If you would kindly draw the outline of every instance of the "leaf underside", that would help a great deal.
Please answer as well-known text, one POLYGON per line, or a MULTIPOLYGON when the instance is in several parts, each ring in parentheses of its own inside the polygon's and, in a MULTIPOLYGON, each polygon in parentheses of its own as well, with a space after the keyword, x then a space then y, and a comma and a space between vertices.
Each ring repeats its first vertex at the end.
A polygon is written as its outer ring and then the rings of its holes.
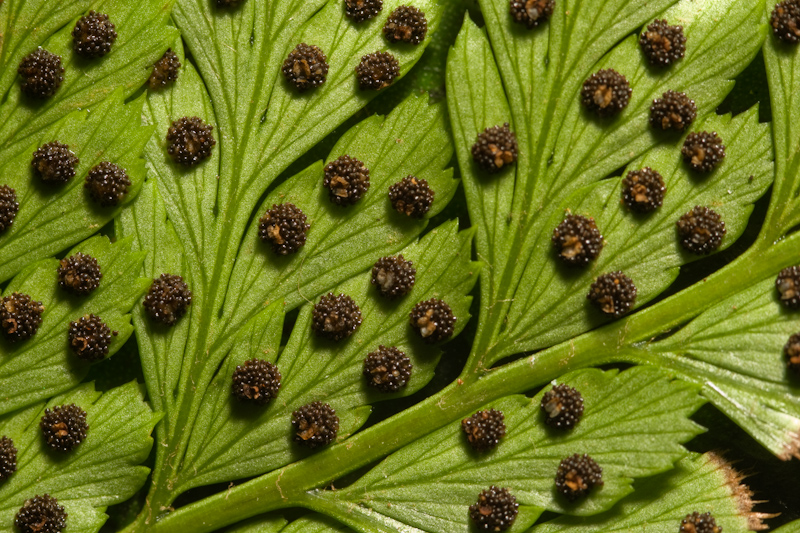
MULTIPOLYGON (((11 435, 20 453, 19 470, 0 486, 0 531, 11 530, 16 510, 33 494, 53 494, 69 513, 68 531, 99 531, 107 507, 130 498, 150 479, 140 514, 126 531, 214 530, 263 511, 269 513, 223 530, 236 533, 475 531, 468 508, 489 485, 507 487, 521 505, 511 532, 677 530, 687 513, 710 511, 727 532, 763 526, 740 476, 718 456, 690 454, 682 445, 704 430, 689 418, 707 400, 780 459, 800 458, 800 406, 797 381, 787 369, 782 347, 796 330, 796 313, 781 306, 773 284, 777 270, 796 261, 797 242, 789 230, 800 223, 797 108, 794 72, 798 54, 769 36, 766 20, 775 2, 664 0, 558 0, 549 19, 531 31, 512 21, 508 0, 478 0, 468 14, 461 0, 412 0, 427 16, 428 35, 419 47, 386 42, 381 28, 402 0, 385 0, 377 18, 357 24, 345 15, 341 0, 249 0, 224 8, 214 0, 68 0, 52 8, 43 0, 0 0, 0 183, 14 188, 21 207, 12 227, 0 235, 2 295, 23 291, 44 304, 43 322, 35 338, 17 344, 0 337, 0 435, 11 435), (751 228, 755 203, 771 188, 772 197, 761 232, 748 252, 716 275, 662 301, 687 264, 702 259, 681 248, 674 223, 696 205, 712 207, 725 221, 726 234, 717 252, 728 249, 751 228), (66 341, 70 321, 96 313, 115 331, 109 357, 134 333, 146 385, 127 384, 101 393, 85 380, 91 366, 76 360, 66 341), (603 252, 584 268, 564 268, 549 242, 554 228, 569 213, 592 217, 603 235, 603 252), (45 407, 74 402, 87 409, 90 428, 86 441, 63 459, 46 450, 37 425, 45 407), (715 113, 762 45, 773 112, 773 125, 760 123, 757 106, 734 116, 715 113), (36 103, 22 97, 15 66, 39 45, 63 57, 66 81, 53 98, 36 103), (298 252, 281 257, 259 238, 259 219, 271 206, 290 202, 303 211, 311 227, 298 252), (581 106, 581 86, 591 74, 610 67, 625 75, 633 90, 629 105, 615 117, 598 119, 581 106), (140 297, 161 273, 180 274, 192 290, 192 305, 175 326, 165 327, 147 315, 140 297), (363 321, 351 337, 334 343, 313 335, 313 306, 326 292, 348 294, 359 306, 363 321), (272 362, 283 375, 278 396, 265 406, 244 405, 231 395, 231 375, 253 357, 272 362), (338 437, 324 450, 307 450, 293 441, 292 411, 315 400, 329 403, 340 417, 338 437), (195 115, 212 126, 216 143, 209 158, 189 168, 169 156, 166 135, 174 120, 195 115), (370 171, 370 189, 354 206, 334 206, 323 184, 324 166, 344 154, 361 160, 370 171), (109 56, 97 61, 80 60, 72 50, 72 25, 91 8, 109 14, 119 36, 109 56), (471 147, 483 129, 508 122, 519 142, 519 159, 509 168, 489 176, 472 161, 471 147), (380 346, 396 346, 414 365, 408 385, 391 395, 369 388, 363 373, 364 358, 380 346), (649 66, 637 40, 648 23, 661 18, 684 27, 687 54, 667 69, 649 66), (408 322, 414 304, 434 297, 446 301, 456 318, 457 349, 424 342, 408 322), (602 274, 622 270, 639 289, 630 315, 614 321, 587 302, 588 287, 602 274), (321 47, 330 66, 325 84, 299 95, 280 72, 287 55, 300 41, 321 47), (554 479, 560 460, 587 452, 602 466, 604 483, 575 503, 556 492, 554 479), (55 282, 58 258, 78 252, 96 256, 104 275, 100 288, 83 299, 68 297, 55 282), (41 182, 30 167, 33 150, 53 139, 67 144, 80 160, 74 180, 56 189, 41 182), (684 92, 697 103, 697 119, 685 132, 660 134, 648 125, 651 102, 668 89, 684 92), (646 166, 659 171, 666 185, 664 204, 648 216, 630 212, 622 201, 623 177, 646 166), (89 169, 103 160, 123 166, 133 184, 119 206, 99 209, 82 186, 89 169), (381 298, 370 277, 376 259, 398 253, 414 263, 417 280, 411 293, 394 301, 381 298), (557 382, 581 391, 586 408, 578 427, 566 432, 546 427, 540 401, 557 382), (467 406, 504 412, 507 433, 493 452, 471 451, 460 426, 467 406), (715 131, 725 143, 725 161, 709 175, 691 171, 679 151, 689 132, 715 131), (354 71, 363 54, 392 51, 401 68, 394 87, 377 92, 359 90, 354 71), (431 210, 419 219, 394 211, 388 188, 408 176, 426 180, 436 195, 431 210), (169 46, 182 62, 177 83, 156 91, 144 86, 154 63, 169 46), (437 366, 461 350, 465 367, 454 384, 435 394, 437 366), (228 482, 227 490, 181 508, 187 490, 228 482), (420 404, 387 421, 378 402, 423 398, 420 404), (447 102, 433 103, 416 89, 445 81, 447 102), (585 368, 607 362, 639 364, 623 371, 585 368), (113 238, 93 235, 113 220, 113 238), (158 444, 146 469, 153 428, 158 444)), ((797 531, 797 522, 777 531, 797 531)))

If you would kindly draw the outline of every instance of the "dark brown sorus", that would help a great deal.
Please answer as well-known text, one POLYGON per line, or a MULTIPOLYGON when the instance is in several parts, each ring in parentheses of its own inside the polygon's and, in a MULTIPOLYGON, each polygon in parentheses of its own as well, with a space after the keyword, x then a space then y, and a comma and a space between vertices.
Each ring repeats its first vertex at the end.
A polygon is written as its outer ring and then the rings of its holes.
POLYGON ((501 488, 493 486, 481 492, 476 503, 470 506, 469 511, 470 518, 475 528, 479 531, 489 531, 496 532, 508 530, 514 523, 518 513, 519 504, 507 488, 501 488))
POLYGON ((14 342, 28 340, 36 334, 42 321, 42 314, 44 310, 42 303, 34 300, 28 295, 23 293, 14 292, 0 300, 0 329, 7 340, 14 342))
POLYGON ((643 169, 629 172, 622 182, 622 195, 625 205, 632 211, 638 213, 650 213, 662 206, 666 190, 665 184, 662 175, 649 167, 644 167, 643 169))
POLYGON ((334 409, 328 404, 319 401, 315 401, 296 410, 292 414, 291 422, 295 430, 294 441, 301 445, 312 449, 332 443, 336 438, 339 427, 339 419, 334 409))
POLYGON ((488 127, 478 135, 471 149, 472 157, 478 167, 490 174, 497 173, 516 162, 518 155, 518 146, 516 135, 511 131, 508 122, 503 125, 488 127))
POLYGON ((259 236, 262 241, 271 245, 273 252, 279 255, 289 255, 297 252, 306 243, 307 233, 310 228, 305 213, 291 202, 281 204, 273 204, 271 209, 267 210, 259 221, 259 236))
POLYGON ((526 27, 532 29, 546 22, 552 14, 555 6, 555 0, 510 0, 509 5, 509 12, 513 21, 526 27))
POLYGON ((0 234, 11 228, 19 210, 19 204, 17 200, 16 191, 7 185, 0 185, 0 234))
POLYGON ((79 252, 61 260, 57 270, 57 274, 59 285, 63 290, 78 296, 86 296, 98 288, 103 276, 99 265, 95 257, 79 252))
POLYGON ((17 70, 20 77, 20 87, 23 94, 31 99, 45 99, 53 96, 60 87, 64 78, 64 70, 60 57, 40 47, 23 58, 20 63, 17 70))
POLYGON ((542 396, 540 407, 545 416, 545 421, 548 426, 560 429, 572 429, 580 420, 584 411, 584 401, 582 395, 577 390, 562 383, 554 386, 542 396))
POLYGON ((651 65, 662 67, 666 67, 678 61, 684 57, 686 49, 686 38, 681 25, 669 25, 665 19, 658 19, 648 25, 646 30, 640 35, 639 42, 641 49, 651 65))
POLYGON ((504 415, 501 411, 493 409, 481 410, 469 417, 462 420, 462 429, 471 447, 475 450, 480 452, 484 452, 495 448, 506 433, 506 426, 504 420, 504 415))
POLYGON ((418 303, 412 310, 410 314, 410 322, 412 327, 427 343, 432 344, 448 339, 454 334, 454 326, 457 320, 448 304, 440 299, 432 298, 432 299, 418 303))
POLYGON ((386 393, 396 392, 407 385, 413 366, 405 353, 393 346, 388 347, 380 345, 378 349, 368 354, 364 361, 363 373, 369 386, 386 393))
POLYGON ((52 449, 64 453, 68 453, 83 442, 87 436, 88 426, 86 419, 87 413, 75 404, 68 404, 46 409, 40 421, 40 427, 46 444, 52 449))
POLYGON ((558 257, 564 264, 571 266, 584 266, 599 256, 604 244, 603 238, 593 218, 568 213, 564 220, 555 228, 551 237, 551 242, 558 257))

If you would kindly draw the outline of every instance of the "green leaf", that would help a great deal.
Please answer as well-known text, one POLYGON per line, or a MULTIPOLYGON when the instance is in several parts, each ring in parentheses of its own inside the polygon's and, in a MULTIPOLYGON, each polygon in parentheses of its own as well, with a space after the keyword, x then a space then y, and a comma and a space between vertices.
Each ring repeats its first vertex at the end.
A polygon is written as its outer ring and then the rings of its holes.
POLYGON ((86 297, 72 296, 59 288, 57 273, 59 260, 49 259, 31 264, 12 280, 4 291, 5 295, 18 292, 30 295, 33 300, 41 301, 45 309, 38 332, 29 340, 12 343, 3 338, 0 342, 0 413, 7 413, 78 386, 88 373, 90 365, 76 357, 69 346, 68 337, 70 323, 90 313, 100 317, 115 334, 109 348, 109 357, 118 351, 133 332, 129 312, 135 302, 147 288, 149 281, 137 277, 144 254, 130 252, 131 243, 129 239, 112 244, 106 237, 98 236, 85 241, 70 251, 70 255, 81 252, 94 257, 100 266, 103 276, 98 288, 86 297))
POLYGON ((470 531, 468 506, 475 502, 480 491, 500 482, 514 494, 522 508, 515 527, 521 531, 538 517, 537 508, 578 515, 591 515, 607 509, 631 491, 631 478, 651 475, 668 470, 686 452, 680 445, 702 430, 687 418, 702 403, 692 385, 666 379, 661 372, 651 367, 637 367, 621 373, 586 370, 566 376, 560 381, 578 389, 584 398, 585 411, 581 420, 573 430, 567 432, 551 430, 544 425, 540 405, 544 390, 532 399, 522 396, 506 397, 484 406, 502 411, 505 417, 506 435, 494 450, 486 454, 477 454, 470 449, 457 421, 396 452, 352 485, 337 491, 318 493, 317 497, 352 514, 380 515, 426 531, 470 531), (593 490, 586 498, 570 504, 555 491, 554 478, 560 461, 575 453, 589 453, 602 468, 604 485, 593 490))
POLYGON ((429 105, 425 96, 410 96, 385 118, 375 115, 359 123, 342 136, 328 157, 328 162, 346 154, 359 159, 370 171, 370 188, 365 197, 354 206, 345 208, 331 204, 324 184, 322 164, 316 164, 278 186, 264 201, 258 210, 259 216, 276 203, 292 202, 307 215, 310 226, 306 243, 296 254, 286 257, 277 256, 258 237, 258 219, 254 218, 248 230, 237 260, 223 313, 227 319, 226 330, 237 327, 269 302, 283 300, 290 309, 334 286, 338 282, 370 267, 378 258, 401 250, 426 228, 429 218, 442 211, 453 196, 458 184, 452 177, 452 169, 443 170, 452 157, 452 149, 446 129, 443 105, 429 105), (409 175, 426 180, 435 194, 432 210, 422 219, 411 218, 395 212, 388 199, 388 187, 409 175))
MULTIPOLYGON (((402 2, 398 0, 387 0, 380 15, 368 23, 356 26, 349 21, 338 3, 318 0, 311 2, 282 1, 265 4, 250 2, 232 10, 216 9, 206 0, 185 0, 176 5, 174 16, 194 57, 212 100, 218 104, 215 108, 221 129, 229 141, 221 146, 223 153, 221 174, 230 176, 219 185, 220 213, 237 221, 246 216, 266 185, 293 161, 375 96, 375 91, 358 91, 353 71, 363 55, 387 48, 379 30, 389 13, 402 2), (298 96, 281 78, 279 70, 286 56, 298 42, 306 42, 320 47, 326 53, 330 67, 325 84, 309 94, 298 96), (209 46, 210 36, 216 37, 209 46)), ((422 45, 415 47, 393 47, 392 52, 399 61, 402 76, 420 58, 426 46, 422 45)), ((434 0, 422 0, 416 4, 426 13, 430 32, 436 31, 441 9, 434 0)))
POLYGON ((458 334, 469 319, 470 291, 476 280, 477 265, 468 261, 472 232, 458 232, 456 222, 450 222, 434 230, 421 240, 408 246, 400 253, 416 267, 416 283, 410 294, 398 301, 386 302, 371 285, 368 272, 338 286, 333 292, 348 294, 361 308, 363 323, 349 339, 338 343, 318 339, 311 334, 312 305, 306 305, 301 311, 287 345, 278 353, 283 318, 279 301, 254 318, 242 334, 205 396, 186 455, 180 480, 176 485, 176 493, 198 485, 261 474, 297 460, 305 456, 292 441, 289 421, 295 409, 317 400, 329 403, 341 418, 338 440, 343 441, 367 420, 371 403, 413 394, 429 382, 441 354, 439 347, 426 344, 410 329, 408 315, 417 302, 436 297, 448 302, 457 320, 454 335, 458 334), (279 396, 264 409, 246 409, 230 394, 231 376, 236 367, 254 356, 275 363, 283 376, 279 396), (410 358, 413 365, 412 377, 402 391, 392 394, 381 393, 368 388, 362 375, 364 358, 381 345, 396 346, 410 358))
MULTIPOLYGON (((90 108, 120 90, 123 100, 133 95, 150 75, 153 65, 177 36, 175 28, 167 25, 172 0, 145 0, 133 3, 126 0, 107 0, 103 2, 81 2, 81 11, 93 7, 107 14, 115 25, 118 36, 110 52, 99 61, 91 61, 78 57, 72 49, 71 32, 75 23, 63 24, 68 21, 62 16, 43 20, 29 11, 28 0, 8 0, 1 9, 6 9, 5 19, 11 34, 9 44, 17 42, 16 49, 10 50, 0 78, 0 90, 8 92, 7 98, 0 108, 0 159, 6 159, 20 154, 32 144, 39 142, 47 129, 64 116, 74 111, 90 108), (44 102, 31 102, 22 96, 16 83, 8 86, 14 76, 6 73, 16 71, 16 65, 21 58, 34 50, 38 45, 61 57, 64 70, 64 81, 55 95, 44 102), (45 22, 42 27, 28 35, 28 24, 35 24, 45 22)), ((62 14, 74 17, 77 6, 68 1, 62 14)), ((44 12, 46 2, 35 0, 29 6, 39 12, 44 12)))
POLYGON ((786 367, 783 350, 789 336, 797 332, 797 314, 783 308, 776 294, 774 276, 731 296, 702 314, 673 335, 661 341, 642 346, 632 354, 634 358, 647 360, 664 367, 686 379, 703 386, 703 395, 772 453, 786 460, 800 456, 800 401, 797 383, 786 367))
POLYGON ((25 150, 6 162, 0 153, 0 171, 6 184, 15 190, 20 207, 11 229, 0 234, 0 248, 3 252, 0 262, 0 281, 8 279, 32 262, 55 254, 95 233, 134 199, 144 180, 145 171, 141 153, 153 129, 140 125, 143 97, 123 105, 124 92, 120 89, 90 112, 78 111, 71 113, 43 132, 35 144, 26 145, 25 150), (76 169, 76 176, 66 185, 59 187, 49 187, 34 177, 30 162, 39 141, 48 142, 53 140, 68 144, 80 161, 76 169), (120 206, 112 207, 99 207, 88 195, 84 187, 84 180, 90 169, 102 161, 110 161, 125 169, 132 183, 120 206))
MULTIPOLYGON (((763 50, 767 76, 772 114, 772 126, 775 156, 776 174, 773 196, 777 201, 773 201, 762 231, 770 241, 776 240, 800 221, 800 201, 797 196, 800 189, 800 152, 797 147, 800 143, 800 111, 797 92, 795 86, 796 73, 800 68, 800 58, 794 49, 776 38, 766 40, 763 50)), ((771 12, 776 4, 770 0, 766 0, 767 12, 771 12)))
POLYGON ((138 465, 147 458, 153 443, 149 434, 160 416, 151 412, 135 382, 102 393, 96 392, 92 384, 88 383, 66 394, 0 419, 0 435, 10 436, 18 452, 18 471, 0 485, 0 531, 16 531, 13 527, 14 516, 27 499, 47 493, 56 498, 68 514, 68 532, 97 532, 107 518, 104 513, 106 507, 123 501, 130 497, 143 485, 149 469, 138 465), (64 455, 50 450, 41 436, 39 421, 46 407, 75 403, 87 413, 88 432, 85 440, 74 450, 64 455))
POLYGON ((775 533, 797 533, 800 529, 800 520, 796 520, 788 524, 775 530, 775 533))
MULTIPOLYGON (((627 497, 610 511, 589 518, 563 517, 530 529, 529 533, 554 533, 565 531, 584 533, 599 533, 644 530, 655 533, 672 533, 679 530, 684 517, 695 512, 703 513, 710 512, 724 532, 743 532, 764 528, 760 519, 765 516, 751 511, 752 503, 748 488, 740 483, 742 477, 735 471, 718 455, 710 453, 703 455, 693 454, 679 462, 674 470, 664 474, 637 482, 635 493, 627 497)), ((776 531, 783 533, 783 528, 776 531)))
MULTIPOLYGON (((124 210, 115 222, 116 233, 132 239, 134 249, 148 251, 140 275, 153 279, 162 273, 179 274, 192 286, 182 245, 171 223, 167 218, 166 210, 157 185, 153 179, 149 179, 144 185, 140 194, 130 209, 124 210)), ((140 358, 148 389, 148 398, 155 409, 166 413, 174 402, 174 392, 180 375, 181 361, 179 357, 168 357, 167 354, 182 354, 188 334, 188 320, 181 320, 173 328, 157 327, 146 315, 138 305, 133 311, 133 322, 136 330, 140 358)), ((191 317, 191 307, 186 315, 191 317)))
MULTIPOLYGON (((286 194, 306 211, 312 226, 306 247, 292 258, 277 257, 257 239, 257 219, 251 210, 259 196, 283 168, 260 163, 248 167, 256 155, 266 153, 262 147, 244 150, 239 142, 259 142, 273 134, 275 143, 290 132, 288 110, 272 134, 260 122, 263 109, 243 104, 234 108, 210 104, 217 88, 233 98, 238 82, 247 85, 240 90, 251 91, 252 75, 278 75, 278 66, 244 53, 234 59, 215 49, 196 50, 192 32, 207 23, 211 33, 281 14, 287 24, 273 35, 254 35, 252 47, 262 51, 265 42, 287 42, 289 29, 311 15, 306 4, 260 6, 250 2, 226 14, 203 4, 190 14, 177 9, 176 21, 190 26, 187 43, 200 72, 182 54, 181 46, 174 47, 185 66, 176 84, 167 90, 148 94, 144 121, 154 125, 157 133, 146 146, 146 158, 152 173, 133 209, 123 214, 115 228, 120 235, 134 235, 137 248, 150 251, 153 261, 146 262, 145 275, 155 278, 163 272, 183 275, 193 293, 192 309, 174 329, 161 328, 137 311, 136 325, 145 375, 154 406, 167 412, 163 428, 165 441, 173 438, 182 456, 191 440, 202 441, 202 432, 193 438, 190 431, 203 404, 204 393, 238 335, 248 337, 250 325, 270 302, 285 301, 292 308, 371 266, 378 257, 401 250, 426 228, 427 220, 409 220, 393 212, 385 195, 389 185, 412 173, 429 181, 437 196, 429 216, 441 212, 458 187, 450 171, 442 171, 452 154, 445 126, 443 106, 430 106, 421 98, 410 98, 384 120, 374 116, 351 130, 334 150, 361 157, 372 172, 371 192, 352 209, 336 210, 308 199, 323 199, 321 165, 314 165, 272 191, 261 211, 286 194), (195 114, 214 126, 218 146, 209 160, 192 169, 179 168, 167 155, 164 134, 172 120, 195 114), (235 61, 258 62, 256 71, 250 69, 222 89, 206 73, 218 59, 224 63, 214 75, 232 76, 235 61), (241 249, 238 235, 251 223, 241 249), (249 155, 230 159, 234 148, 249 155), (240 132, 248 123, 258 134, 240 132), (195 16, 210 8, 209 19, 195 16), (418 125, 408 129, 408 121, 418 125)), ((306 132, 296 155, 309 147, 316 135, 324 135, 318 115, 303 115, 304 106, 329 106, 328 86, 339 99, 344 86, 356 108, 337 105, 336 111, 322 111, 327 119, 336 116, 343 120, 373 96, 356 92, 353 84, 336 81, 335 76, 354 78, 351 67, 344 72, 329 51, 332 70, 325 85, 309 95, 298 96, 281 82, 271 88, 270 114, 279 93, 300 116, 300 123, 312 116, 314 134, 306 132)), ((355 47, 354 55, 381 40, 379 27, 367 24, 357 31, 347 20, 336 30, 318 14, 306 24, 325 39, 337 36, 337 49, 344 53, 345 45, 355 47)), ((420 55, 422 46, 399 53, 404 70, 420 55)), ((203 484, 187 471, 186 479, 169 481, 170 487, 184 486, 182 482, 203 484)), ((362 424, 368 410, 354 410, 353 429, 362 424)), ((281 165, 289 165, 293 148, 280 150, 281 165)), ((435 28, 438 8, 431 7, 427 17, 435 28)), ((161 486, 170 501, 177 494, 161 486)), ((159 449, 161 465, 168 451, 159 449)), ((336 19, 344 17, 337 5, 336 19)))
MULTIPOLYGON (((669 88, 684 91, 697 102, 700 116, 712 112, 732 87, 732 79, 754 56, 765 35, 761 6, 729 0, 701 7, 692 2, 606 1, 602 10, 575 2, 559 3, 545 28, 528 32, 509 18, 507 1, 485 0, 481 3, 491 48, 484 35, 467 20, 448 62, 448 101, 471 218, 487 226, 478 233, 477 249, 488 260, 481 300, 491 303, 483 308, 478 337, 468 368, 488 367, 501 358, 523 351, 552 345, 592 327, 582 315, 572 321, 581 325, 559 331, 529 330, 546 316, 560 325, 564 313, 548 313, 566 299, 563 291, 553 290, 554 268, 549 238, 571 195, 641 157, 659 159, 648 150, 660 150, 672 169, 679 160, 666 158, 667 148, 676 154, 678 138, 641 131, 647 127, 650 103, 669 88), (670 69, 653 69, 646 64, 634 35, 619 41, 642 24, 662 15, 670 21, 681 21, 687 36, 687 55, 670 69), (596 121, 581 108, 579 92, 586 77, 601 68, 614 68, 626 76, 634 88, 630 104, 618 117, 596 121), (519 140, 519 158, 515 168, 487 177, 472 162, 469 149, 482 129, 509 120, 519 140), (658 12, 675 2, 664 14, 658 12)), ((760 165, 761 182, 743 204, 752 202, 767 185, 769 168, 760 165)), ((753 161, 770 157, 763 130, 753 161)), ((586 293, 569 293, 573 303, 586 293)), ((681 263, 671 263, 661 271, 673 269, 681 263)), ((588 275, 578 284, 588 288, 588 275)), ((661 289, 669 282, 662 274, 661 289)))
MULTIPOLYGON (((127 509, 144 506, 128 532, 211 531, 259 514, 299 506, 339 521, 289 510, 290 524, 270 513, 233 531, 469 531, 467 508, 487 486, 509 484, 523 505, 513 532, 527 529, 547 511, 597 516, 558 520, 542 527, 617 525, 669 493, 681 504, 691 498, 666 471, 686 452, 680 445, 700 430, 686 418, 706 396, 782 458, 796 453, 800 424, 794 383, 778 372, 792 317, 769 314, 770 275, 796 261, 800 233, 782 238, 798 220, 793 110, 779 110, 774 137, 779 176, 766 222, 748 220, 755 201, 768 187, 774 170, 767 126, 757 124, 755 108, 733 119, 713 113, 766 36, 763 2, 671 0, 557 0, 554 15, 533 32, 511 22, 507 0, 483 0, 469 15, 486 21, 485 30, 467 20, 448 62, 448 103, 468 205, 446 205, 458 186, 446 166, 452 154, 445 111, 422 97, 399 99, 420 86, 438 84, 442 47, 465 9, 460 0, 414 0, 430 20, 428 37, 419 48, 387 43, 380 29, 400 0, 388 0, 378 18, 359 25, 344 17, 341 0, 246 0, 226 9, 213 0, 180 0, 169 27, 171 0, 147 0, 140 6, 113 0, 50 7, 37 0, 0 2, 0 175, 14 175, 28 192, 30 153, 63 121, 81 131, 110 100, 130 113, 121 132, 142 138, 137 150, 141 194, 130 207, 97 219, 78 220, 83 203, 42 196, 41 205, 58 222, 16 241, 18 257, 5 266, 7 245, 0 239, 0 273, 13 274, 67 248, 115 216, 115 231, 147 255, 142 273, 150 279, 164 272, 183 275, 195 296, 188 313, 174 328, 159 327, 136 305, 134 321, 150 404, 166 414, 158 429, 150 488, 127 509), (691 258, 676 245, 674 221, 697 203, 721 212, 729 230, 722 248, 728 248, 745 230, 763 226, 754 246, 725 268, 667 299, 656 301, 691 258), (695 128, 718 131, 729 149, 723 166, 704 179, 687 173, 679 155, 681 136, 652 136, 647 119, 649 104, 666 89, 684 90, 700 104, 695 128), (441 352, 416 340, 408 325, 408 311, 419 299, 441 296, 455 308, 460 332, 468 318, 475 275, 484 264, 477 333, 448 347, 437 381, 432 380, 441 352), (84 64, 86 74, 106 73, 105 82, 80 74, 69 50, 71 24, 84 9, 109 6, 128 33, 139 21, 147 42, 129 36, 114 61, 84 64), (14 71, 24 48, 44 42, 66 53, 68 83, 56 98, 32 110, 20 105, 14 71), (592 268, 566 276, 553 265, 549 235, 566 210, 594 216, 608 242, 592 268), (303 208, 311 224, 307 245, 295 256, 277 257, 256 237, 258 218, 272 204, 288 200, 303 208), (327 290, 347 292, 360 304, 365 321, 354 337, 336 345, 317 340, 309 330, 312 303, 327 290), (577 429, 565 435, 544 431, 537 397, 520 396, 563 376, 585 393, 588 413, 577 429), (321 184, 322 163, 345 153, 359 157, 372 170, 372 190, 350 209, 331 209, 321 184), (256 356, 275 362, 284 376, 281 394, 264 410, 249 409, 231 400, 230 376, 237 365, 256 356), (597 122, 580 109, 582 81, 601 68, 615 68, 627 76, 634 90, 630 106, 614 119, 597 122), (342 418, 338 442, 310 454, 291 443, 291 411, 312 399, 330 402, 342 418), (172 120, 197 115, 213 126, 217 144, 210 159, 190 169, 180 168, 167 156, 165 134, 172 120), (475 172, 469 149, 479 131, 508 120, 521 140, 518 165, 495 177, 475 172), (412 382, 398 395, 382 395, 365 387, 362 359, 379 344, 399 345, 415 363, 412 382), (637 309, 622 320, 608 322, 589 308, 584 295, 595 276, 621 268, 639 287, 637 309), (435 221, 452 219, 417 241, 429 221, 408 220, 391 211, 385 189, 409 173, 426 178, 436 189, 435 221), (659 212, 635 219, 619 207, 621 173, 648 165, 662 172, 668 184, 667 200, 659 212), (647 67, 636 42, 643 26, 662 16, 687 28, 688 54, 667 70, 647 67), (570 507, 552 489, 557 462, 574 452, 589 453, 605 468, 606 484, 570 507), (397 303, 377 301, 367 271, 376 258, 402 252, 418 266, 416 292, 397 303), (495 454, 467 454, 457 422, 485 405, 506 409, 510 431, 495 454), (323 47, 331 67, 325 86, 297 95, 282 78, 279 68, 298 41, 323 47), (379 93, 358 91, 353 70, 362 54, 379 50, 397 52, 406 79, 379 93), (142 81, 168 44, 184 64, 177 83, 161 91, 140 92, 142 81), (746 312, 735 318, 721 308, 763 279, 763 287, 740 301, 746 312), (648 364, 618 373, 575 369, 612 362, 648 364), (442 388, 469 353, 470 360, 456 382, 442 388), (371 406, 380 400, 400 400, 372 415, 371 406), (363 118, 376 109, 387 116, 363 118)), ((794 53, 769 43, 765 54, 776 105, 791 107, 794 53)), ((686 281, 725 262, 736 250, 686 270, 686 281)), ((27 231, 35 228, 30 193, 22 207, 27 231)), ((97 527, 103 517, 90 507, 79 521, 97 527)), ((675 532, 683 508, 676 517, 653 522, 675 532)), ((632 529, 644 529, 653 514, 629 521, 632 529)), ((726 531, 744 529, 722 512, 726 531)), ((719 487, 712 482, 697 491, 711 493, 719 487)), ((86 136, 104 137, 106 124, 86 136)), ((682 462, 677 472, 696 472, 682 462)))
POLYGON ((629 165, 623 174, 646 167, 655 169, 662 174, 667 189, 664 204, 653 213, 644 216, 629 211, 622 202, 622 177, 606 179, 578 191, 569 198, 551 220, 549 227, 555 227, 567 211, 593 217, 603 235, 605 244, 599 257, 585 271, 569 272, 550 255, 537 270, 528 269, 523 273, 512 304, 504 336, 495 350, 498 357, 555 345, 609 320, 586 299, 592 282, 599 274, 621 270, 632 279, 638 289, 635 308, 644 305, 669 287, 678 275, 679 267, 702 257, 687 252, 679 243, 675 223, 682 215, 698 205, 708 206, 721 215, 727 231, 719 250, 723 250, 735 242, 744 231, 756 200, 765 192, 773 178, 772 154, 770 147, 769 128, 757 122, 757 109, 753 108, 735 118, 712 115, 693 126, 691 131, 714 131, 720 135, 726 146, 726 160, 709 176, 699 175, 689 169, 675 146, 658 146, 629 165))
POLYGON ((220 155, 218 149, 213 149, 210 158, 198 167, 187 168, 176 164, 168 155, 166 133, 172 122, 186 116, 197 116, 212 126, 216 124, 215 113, 203 83, 193 65, 183 54, 183 49, 179 42, 173 49, 182 64, 177 81, 168 89, 148 92, 143 113, 145 120, 156 133, 150 137, 145 150, 149 180, 153 180, 169 214, 169 219, 179 236, 185 253, 204 260, 187 264, 194 276, 199 278, 204 261, 213 261, 214 205, 216 201, 220 155))
POLYGON ((0 7, 0 33, 3 37, 0 41, 0 91, 3 95, 8 91, 17 75, 16 69, 22 58, 37 47, 43 40, 85 10, 88 3, 84 0, 69 0, 59 3, 58 9, 47 10, 48 0, 6 0, 0 7))

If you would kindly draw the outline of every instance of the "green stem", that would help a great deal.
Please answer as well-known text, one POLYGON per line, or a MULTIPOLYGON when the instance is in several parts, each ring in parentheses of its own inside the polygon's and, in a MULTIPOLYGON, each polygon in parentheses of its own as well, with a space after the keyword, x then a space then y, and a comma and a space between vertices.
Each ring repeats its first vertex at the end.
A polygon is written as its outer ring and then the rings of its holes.
POLYGON ((800 234, 795 234, 774 246, 757 245, 711 277, 625 320, 612 323, 572 340, 492 370, 470 382, 456 381, 436 395, 397 415, 355 435, 346 442, 332 447, 313 456, 181 509, 165 517, 152 528, 154 532, 192 530, 199 533, 216 529, 265 512, 294 505, 309 505, 307 491, 324 486, 347 473, 371 463, 500 397, 529 390, 572 370, 598 364, 639 359, 627 347, 643 342, 686 322, 733 293, 750 285, 754 279, 761 280, 796 262, 800 245, 800 234))
MULTIPOLYGON (((352 437, 345 443, 339 444, 306 459, 186 507, 166 517, 152 528, 152 532, 192 530, 196 533, 210 531, 267 511, 298 504, 298 499, 302 500, 306 491, 322 486, 348 472, 377 460, 405 445, 473 411, 490 401, 513 391, 521 391, 551 380, 565 372, 564 360, 569 358, 569 345, 517 365, 507 365, 492 371, 470 384, 452 384, 436 395, 397 415, 352 437), (519 373, 519 366, 528 369, 519 373)), ((582 358, 582 365, 592 364, 590 357, 582 358)), ((593 353, 589 349, 584 354, 593 353)))

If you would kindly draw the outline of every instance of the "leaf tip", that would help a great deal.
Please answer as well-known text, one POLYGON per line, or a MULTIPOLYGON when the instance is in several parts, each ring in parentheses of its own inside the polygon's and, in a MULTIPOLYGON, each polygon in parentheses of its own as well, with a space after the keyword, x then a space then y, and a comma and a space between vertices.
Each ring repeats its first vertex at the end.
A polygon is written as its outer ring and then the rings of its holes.
POLYGON ((706 454, 707 459, 722 475, 725 483, 733 498, 736 503, 739 514, 746 520, 748 529, 752 531, 760 531, 768 529, 768 525, 764 524, 763 520, 775 517, 777 514, 757 512, 753 510, 754 505, 759 502, 752 499, 753 493, 749 486, 741 482, 748 476, 736 470, 719 452, 712 451, 706 454))

